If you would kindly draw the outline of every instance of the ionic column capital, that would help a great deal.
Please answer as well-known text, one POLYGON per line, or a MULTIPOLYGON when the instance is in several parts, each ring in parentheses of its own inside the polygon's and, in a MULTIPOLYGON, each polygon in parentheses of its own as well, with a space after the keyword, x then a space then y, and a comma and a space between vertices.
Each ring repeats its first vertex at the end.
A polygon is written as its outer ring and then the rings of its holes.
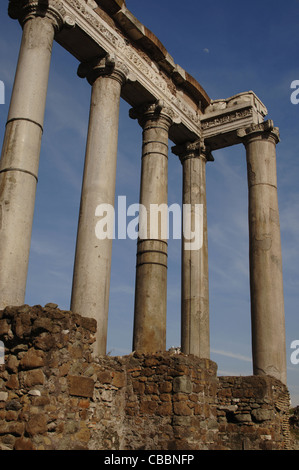
POLYGON ((274 127, 274 124, 272 120, 268 120, 264 122, 259 124, 254 124, 247 128, 239 129, 237 132, 238 137, 242 139, 242 140, 245 145, 254 139, 262 140, 266 137, 274 141, 275 145, 280 142, 280 138, 279 131, 278 127, 274 127))
POLYGON ((13 19, 18 19, 22 26, 29 20, 36 17, 46 18, 51 21, 56 32, 65 27, 75 27, 75 19, 71 17, 66 12, 61 1, 57 0, 9 0, 9 5, 8 10, 9 16, 13 19))
POLYGON ((172 147, 172 152, 179 157, 182 164, 187 160, 193 158, 202 158, 205 162, 210 161, 214 161, 214 157, 213 157, 209 146, 205 145, 204 140, 198 140, 194 142, 188 142, 184 144, 172 147))
POLYGON ((80 78, 86 78, 91 86, 99 77, 108 77, 117 81, 122 85, 130 78, 131 79, 129 70, 127 66, 114 55, 108 54, 104 57, 97 58, 87 63, 82 63, 79 65, 77 73, 80 78))
POLYGON ((157 100, 156 102, 144 104, 137 108, 132 108, 129 112, 129 116, 133 119, 137 119, 141 127, 145 127, 147 122, 151 120, 155 120, 160 121, 160 124, 164 125, 167 131, 173 123, 179 123, 179 118, 175 113, 170 107, 166 106, 163 100, 157 100))

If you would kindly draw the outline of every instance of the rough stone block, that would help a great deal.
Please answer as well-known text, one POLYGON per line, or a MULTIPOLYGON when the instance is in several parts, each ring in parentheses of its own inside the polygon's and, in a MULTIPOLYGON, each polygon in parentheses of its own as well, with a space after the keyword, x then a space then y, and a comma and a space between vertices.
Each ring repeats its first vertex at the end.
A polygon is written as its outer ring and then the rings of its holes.
POLYGON ((94 380, 90 378, 86 377, 78 376, 68 376, 69 387, 69 391, 70 395, 92 398, 93 397, 94 387, 94 380))
POLYGON ((116 371, 112 373, 112 385, 118 388, 121 388, 125 386, 126 384, 126 378, 124 373, 116 371))
POLYGON ((112 380, 112 372, 110 371, 101 371, 97 374, 97 378, 100 383, 105 384, 111 384, 112 380))
POLYGON ((145 388, 145 384, 143 382, 135 381, 134 380, 133 387, 134 392, 140 395, 144 394, 145 388))
POLYGON ((0 394, 0 401, 6 401, 8 398, 8 393, 6 392, 1 391, 0 394))
POLYGON ((272 419, 273 415, 273 413, 271 410, 263 409, 257 409, 253 410, 251 414, 252 414, 253 418, 258 422, 260 422, 272 419))
POLYGON ((174 405, 174 413, 177 415, 184 416, 188 416, 192 415, 192 411, 186 402, 175 402, 174 405))
POLYGON ((4 335, 8 333, 10 329, 10 326, 6 319, 1 319, 0 322, 0 335, 4 335))
POLYGON ((164 402, 166 403, 159 404, 157 409, 156 414, 160 416, 171 416, 173 413, 172 407, 172 403, 168 403, 164 402))
POLYGON ((23 382, 25 387, 29 387, 29 388, 36 385, 43 385, 45 379, 43 371, 40 369, 35 369, 27 371, 23 374, 23 382))
POLYGON ((58 308, 58 304, 49 302, 49 304, 48 302, 45 306, 45 308, 55 309, 58 308))
POLYGON ((166 382, 159 383, 158 386, 160 393, 168 393, 172 391, 172 383, 169 381, 164 381, 166 382))
POLYGON ((140 412, 146 414, 155 414, 158 405, 157 404, 155 401, 142 401, 140 404, 140 412))
POLYGON ((241 423, 246 422, 251 422, 251 417, 250 413, 238 413, 234 415, 234 417, 236 421, 241 423))
POLYGON ((11 390, 17 389, 19 388, 19 384, 18 375, 16 374, 12 374, 9 379, 6 383, 6 387, 11 390))
POLYGON ((0 425, 0 435, 7 434, 12 434, 16 436, 20 436, 23 434, 24 430, 24 423, 20 422, 1 422, 0 425))
POLYGON ((173 390, 176 394, 178 392, 185 393, 191 393, 192 391, 192 383, 189 377, 184 376, 180 376, 173 379, 173 390))
POLYGON ((35 448, 31 440, 27 438, 23 437, 21 437, 15 440, 14 450, 35 450, 35 448))
POLYGON ((40 350, 35 350, 34 348, 30 348, 25 354, 20 361, 20 364, 19 364, 22 369, 32 369, 42 367, 45 365, 45 356, 44 352, 40 350))
POLYGON ((157 394, 158 392, 158 385, 155 383, 148 383, 145 388, 145 394, 157 394))
POLYGON ((92 318, 82 317, 81 320, 81 326, 87 330, 93 333, 96 333, 97 329, 97 324, 96 320, 92 318))
POLYGON ((47 331, 45 332, 50 332, 53 330, 54 324, 51 319, 51 318, 44 317, 40 317, 35 320, 33 325, 32 330, 35 334, 38 332, 47 331))
POLYGON ((55 344, 55 340, 54 336, 49 333, 43 333, 35 339, 34 344, 35 348, 40 349, 44 351, 48 351, 52 349, 53 348, 55 344))
POLYGON ((11 372, 16 373, 18 370, 19 361, 18 361, 17 357, 13 355, 9 355, 9 356, 6 363, 6 368, 11 372))
POLYGON ((160 395, 160 400, 163 402, 171 402, 172 400, 172 395, 168 393, 164 393, 160 395))
POLYGON ((32 416, 26 425, 26 432, 27 432, 29 436, 33 436, 37 434, 43 434, 47 432, 47 422, 46 417, 42 414, 37 414, 32 416))

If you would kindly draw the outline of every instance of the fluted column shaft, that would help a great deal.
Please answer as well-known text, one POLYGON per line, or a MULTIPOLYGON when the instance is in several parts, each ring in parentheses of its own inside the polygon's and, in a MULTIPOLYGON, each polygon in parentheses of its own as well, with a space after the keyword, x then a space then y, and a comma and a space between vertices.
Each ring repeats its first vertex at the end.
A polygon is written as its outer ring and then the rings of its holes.
POLYGON ((116 63, 108 57, 95 64, 79 67, 78 74, 82 77, 86 76, 92 88, 89 122, 81 200, 78 228, 71 303, 71 310, 84 316, 95 318, 97 322, 97 330, 95 348, 95 353, 101 355, 106 354, 110 282, 112 247, 112 233, 102 234, 103 238, 96 235, 96 226, 100 215, 105 216, 104 211, 98 211, 97 208, 106 205, 114 208, 119 118, 119 111, 121 88, 126 78, 126 70, 121 63, 116 63))
POLYGON ((209 289, 208 256, 207 212, 206 199, 206 162, 213 160, 212 154, 199 142, 173 147, 173 152, 179 156, 183 167, 183 228, 182 237, 181 314, 181 351, 186 354, 193 354, 202 358, 210 358, 209 307, 209 289), (194 239, 190 241, 190 234, 185 233, 186 224, 184 222, 184 217, 191 217, 191 228, 202 233, 194 233, 194 239))
POLYGON ((250 278, 251 302, 253 371, 255 375, 271 375, 286 383, 286 362, 285 327, 281 243, 277 188, 276 153, 276 145, 279 141, 279 134, 278 129, 274 128, 272 120, 247 129, 238 133, 243 139, 246 148, 248 175, 249 199, 249 226, 250 248, 250 278))
POLYGON ((23 34, 4 139, 0 165, 0 309, 8 305, 19 305, 24 304, 31 238, 32 227, 42 134, 52 47, 55 32, 63 25, 63 19, 58 11, 49 6, 45 6, 41 11, 40 7, 29 2, 24 2, 20 8, 16 7, 16 2, 11 2, 9 11, 12 17, 18 18, 23 26, 23 34))
MULTIPOLYGON (((161 207, 162 211, 167 207, 168 175, 168 141, 169 129, 172 123, 170 115, 165 108, 155 105, 145 107, 134 115, 131 111, 131 117, 139 117, 139 122, 143 129, 143 141, 140 198, 140 204, 146 211, 140 214, 137 253, 134 324, 133 343, 133 350, 148 353, 166 350, 166 321, 167 299, 167 234, 163 233, 163 224, 158 222, 157 218, 153 216, 153 209, 161 207)), ((166 217, 167 211, 160 217, 166 217)))

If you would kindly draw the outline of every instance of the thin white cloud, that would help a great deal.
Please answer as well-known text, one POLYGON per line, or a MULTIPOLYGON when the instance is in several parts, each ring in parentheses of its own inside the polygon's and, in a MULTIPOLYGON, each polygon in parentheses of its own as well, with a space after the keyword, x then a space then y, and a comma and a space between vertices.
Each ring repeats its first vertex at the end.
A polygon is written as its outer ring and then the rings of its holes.
POLYGON ((242 361, 248 362, 252 362, 252 358, 247 356, 242 355, 238 353, 236 353, 220 350, 215 349, 211 349, 211 353, 223 356, 228 357, 242 361))

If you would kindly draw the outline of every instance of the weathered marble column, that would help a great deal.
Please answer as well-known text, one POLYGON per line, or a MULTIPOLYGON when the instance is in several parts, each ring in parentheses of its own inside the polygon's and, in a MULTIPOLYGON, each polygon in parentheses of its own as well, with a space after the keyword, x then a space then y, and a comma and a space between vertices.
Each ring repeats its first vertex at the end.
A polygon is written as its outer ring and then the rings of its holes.
POLYGON ((213 161, 213 157, 200 141, 186 144, 186 145, 173 147, 171 151, 180 157, 183 168, 183 218, 182 249, 182 267, 181 314, 181 348, 183 353, 195 355, 202 358, 210 358, 209 307, 209 290, 207 212, 206 195, 206 161, 213 161), (193 239, 186 232, 187 226, 184 222, 184 217, 191 218, 191 223, 188 228, 195 232, 193 239))
POLYGON ((246 148, 248 175, 249 197, 249 226, 250 248, 250 277, 251 299, 252 336, 253 371, 255 375, 271 375, 286 383, 286 361, 284 305, 281 244, 277 188, 276 153, 276 145, 279 141, 279 130, 273 126, 272 120, 261 124, 252 126, 248 129, 239 131, 238 135, 242 138, 246 148))
MULTIPOLYGON (((71 303, 71 310, 84 316, 95 318, 97 322, 97 336, 95 346, 95 353, 101 355, 106 353, 110 281, 113 232, 100 234, 96 232, 97 223, 104 217, 109 217, 109 209, 114 207, 119 119, 119 111, 121 88, 125 82, 127 74, 127 68, 115 58, 107 57, 92 64, 81 64, 78 70, 79 77, 86 77, 92 86, 90 113, 80 211, 78 228, 71 303), (105 210, 107 205, 108 215, 105 210)), ((114 222, 113 218, 109 223, 114 222)))
POLYGON ((159 206, 162 210, 161 220, 167 216, 168 168, 168 141, 169 129, 172 123, 171 110, 166 109, 161 102, 138 110, 131 110, 130 114, 131 118, 138 118, 139 122, 143 129, 142 167, 141 172, 140 204, 144 211, 140 213, 139 226, 139 235, 137 247, 137 254, 133 345, 133 350, 148 353, 166 350, 166 321, 167 299, 167 235, 163 230, 163 223, 158 223, 154 213, 159 206))
POLYGON ((62 27, 64 11, 60 4, 51 2, 43 3, 43 7, 37 2, 26 1, 22 2, 10 1, 9 12, 11 17, 18 18, 23 27, 22 39, 4 139, 0 165, 0 309, 8 305, 20 305, 24 303, 35 200, 41 142, 52 47, 55 32, 62 27))

